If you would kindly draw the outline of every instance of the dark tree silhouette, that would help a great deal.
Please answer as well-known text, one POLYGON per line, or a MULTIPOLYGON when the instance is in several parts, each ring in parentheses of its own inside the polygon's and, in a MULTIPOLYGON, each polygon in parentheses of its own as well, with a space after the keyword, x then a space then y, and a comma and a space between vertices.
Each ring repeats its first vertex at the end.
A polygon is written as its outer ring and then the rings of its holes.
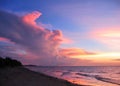
POLYGON ((0 68, 6 67, 5 66, 5 58, 4 60, 1 56, 0 59, 0 68))
POLYGON ((11 57, 6 57, 5 59, 1 57, 0 58, 0 68, 9 67, 13 67, 22 66, 22 63, 21 62, 10 58, 11 57))

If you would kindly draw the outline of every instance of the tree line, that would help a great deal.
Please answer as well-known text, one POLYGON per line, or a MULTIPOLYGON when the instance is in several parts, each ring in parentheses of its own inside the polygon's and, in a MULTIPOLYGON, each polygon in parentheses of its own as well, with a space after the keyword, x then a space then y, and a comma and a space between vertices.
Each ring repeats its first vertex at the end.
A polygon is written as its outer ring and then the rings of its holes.
POLYGON ((12 59, 9 57, 4 58, 0 57, 0 68, 11 67, 23 66, 22 65, 22 63, 21 62, 14 59, 12 59))

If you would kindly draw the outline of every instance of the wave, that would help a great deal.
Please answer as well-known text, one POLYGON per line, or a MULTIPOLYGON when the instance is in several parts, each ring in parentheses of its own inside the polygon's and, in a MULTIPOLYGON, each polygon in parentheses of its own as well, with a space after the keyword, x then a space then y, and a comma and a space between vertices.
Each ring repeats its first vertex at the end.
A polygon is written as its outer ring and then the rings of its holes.
POLYGON ((70 74, 72 72, 64 72, 60 75, 62 76, 70 74))
POLYGON ((110 83, 120 85, 120 82, 116 80, 107 78, 101 77, 97 75, 98 76, 95 76, 96 79, 101 81, 110 83))
POLYGON ((99 76, 100 75, 93 75, 81 73, 77 73, 75 74, 87 77, 91 77, 97 79, 97 80, 105 82, 114 84, 119 85, 120 85, 120 82, 117 80, 112 79, 99 76))
POLYGON ((89 77, 94 77, 94 75, 85 74, 81 73, 75 73, 78 75, 89 77))

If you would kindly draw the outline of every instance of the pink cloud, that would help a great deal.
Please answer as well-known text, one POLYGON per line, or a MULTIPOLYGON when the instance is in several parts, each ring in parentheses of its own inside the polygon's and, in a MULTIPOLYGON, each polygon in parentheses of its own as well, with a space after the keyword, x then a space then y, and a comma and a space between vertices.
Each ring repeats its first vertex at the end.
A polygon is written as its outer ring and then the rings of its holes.
MULTIPOLYGON (((1 20, 0 21, 0 28, 1 26, 0 32, 0 36, 2 41, 5 40, 9 40, 14 43, 15 46, 18 46, 25 52, 19 51, 24 54, 24 60, 22 61, 26 60, 28 61, 24 61, 30 63, 32 58, 32 63, 36 63, 42 65, 55 65, 56 63, 56 59, 57 59, 59 55, 60 57, 59 52, 59 48, 61 43, 65 42, 66 37, 65 39, 63 36, 62 31, 58 30, 53 30, 45 29, 45 28, 38 25, 37 26, 36 20, 41 14, 40 12, 36 11, 23 16, 24 17, 20 17, 10 13, 2 11, 0 11, 0 16, 2 16, 1 20), (9 25, 4 25, 7 23, 9 25)), ((17 50, 17 47, 14 48, 17 50)), ((7 54, 5 55, 9 55, 11 54, 7 54)), ((15 53, 14 55, 16 56, 15 53)))
POLYGON ((23 16, 23 21, 25 21, 27 23, 34 25, 36 24, 35 20, 41 16, 43 14, 38 11, 34 11, 34 12, 26 14, 27 15, 23 16))
POLYGON ((9 42, 10 40, 6 38, 2 37, 0 37, 0 41, 4 41, 9 42))
POLYGON ((119 50, 120 48, 119 46, 120 42, 120 31, 119 27, 112 27, 114 28, 111 27, 109 28, 102 28, 104 29, 100 28, 102 29, 93 30, 90 34, 91 38, 92 38, 106 45, 110 48, 112 49, 119 50))
POLYGON ((88 60, 79 58, 70 58, 70 57, 82 55, 84 56, 89 55, 95 54, 95 53, 87 51, 87 50, 76 48, 72 48, 60 49, 61 42, 62 43, 66 41, 62 33, 62 31, 58 30, 50 30, 40 26, 35 22, 37 18, 42 14, 38 12, 28 14, 23 17, 18 17, 18 16, 7 12, 1 11, 0 12, 0 34, 0 40, 3 41, 11 41, 6 44, 10 46, 3 45, 1 46, 0 44, 0 54, 3 53, 4 53, 4 55, 12 56, 20 60, 25 63, 41 65, 75 65, 91 65, 95 64, 92 60, 88 60), (11 42, 13 43, 10 43, 11 42))

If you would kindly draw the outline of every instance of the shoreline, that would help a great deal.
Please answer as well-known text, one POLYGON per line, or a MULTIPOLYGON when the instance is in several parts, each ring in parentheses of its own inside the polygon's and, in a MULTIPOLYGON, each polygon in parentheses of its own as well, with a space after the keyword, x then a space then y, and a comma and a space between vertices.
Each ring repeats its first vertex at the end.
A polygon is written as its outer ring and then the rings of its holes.
POLYGON ((1 68, 0 71, 0 86, 90 86, 88 85, 80 85, 72 83, 66 80, 56 78, 56 77, 49 76, 42 73, 39 73, 28 69, 24 67, 18 67, 12 68, 8 67, 10 68, 1 68))

